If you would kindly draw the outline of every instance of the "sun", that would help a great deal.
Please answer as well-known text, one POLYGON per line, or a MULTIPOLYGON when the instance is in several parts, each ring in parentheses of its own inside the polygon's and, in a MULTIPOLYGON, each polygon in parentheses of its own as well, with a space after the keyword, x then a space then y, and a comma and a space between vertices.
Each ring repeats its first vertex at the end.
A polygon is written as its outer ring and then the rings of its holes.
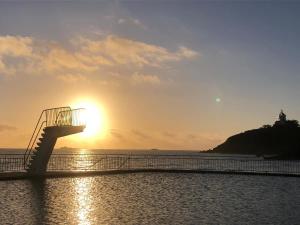
POLYGON ((88 100, 80 100, 75 102, 70 106, 73 108, 83 108, 85 109, 81 115, 80 116, 82 121, 84 121, 86 125, 85 131, 79 134, 83 138, 99 138, 104 135, 107 121, 103 107, 98 103, 96 101, 88 100))

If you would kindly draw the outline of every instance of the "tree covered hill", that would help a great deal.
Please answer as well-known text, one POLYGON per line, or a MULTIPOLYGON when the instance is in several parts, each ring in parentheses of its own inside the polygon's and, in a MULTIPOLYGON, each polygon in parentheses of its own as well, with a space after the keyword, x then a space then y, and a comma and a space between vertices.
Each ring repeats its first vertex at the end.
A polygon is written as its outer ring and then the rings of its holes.
POLYGON ((297 120, 287 120, 285 115, 282 111, 279 116, 279 120, 275 122, 273 126, 265 125, 259 129, 255 129, 244 132, 230 137, 223 143, 209 152, 221 153, 240 154, 270 155, 275 155, 279 158, 300 159, 300 128, 297 120))

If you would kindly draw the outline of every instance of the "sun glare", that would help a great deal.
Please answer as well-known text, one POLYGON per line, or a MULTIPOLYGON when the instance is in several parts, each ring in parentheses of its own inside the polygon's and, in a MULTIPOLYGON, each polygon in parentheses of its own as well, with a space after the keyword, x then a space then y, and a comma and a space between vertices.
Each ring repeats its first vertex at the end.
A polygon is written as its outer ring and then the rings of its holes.
POLYGON ((86 127, 84 131, 80 135, 81 137, 86 138, 94 138, 101 137, 104 133, 104 132, 106 125, 106 121, 105 114, 103 110, 102 106, 101 106, 95 102, 90 100, 81 100, 83 101, 74 102, 76 103, 72 104, 72 108, 85 108, 84 112, 80 115, 82 120, 85 121, 86 127))

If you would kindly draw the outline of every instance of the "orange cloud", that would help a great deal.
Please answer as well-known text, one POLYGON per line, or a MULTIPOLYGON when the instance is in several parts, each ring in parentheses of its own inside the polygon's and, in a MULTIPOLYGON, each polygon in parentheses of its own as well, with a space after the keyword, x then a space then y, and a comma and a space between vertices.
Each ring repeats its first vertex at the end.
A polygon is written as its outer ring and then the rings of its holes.
POLYGON ((155 75, 151 75, 145 74, 134 73, 131 77, 131 80, 132 84, 136 85, 146 83, 154 85, 160 85, 161 83, 161 81, 159 77, 155 75))
POLYGON ((165 63, 176 62, 197 57, 200 54, 183 46, 179 47, 177 51, 172 51, 160 46, 132 40, 113 35, 109 35, 99 40, 95 40, 82 37, 70 40, 71 46, 67 48, 57 42, 41 40, 37 40, 30 37, 12 36, 0 36, 0 74, 8 75, 25 74, 44 74, 53 75, 66 81, 73 80, 77 80, 78 76, 70 76, 70 74, 77 74, 86 75, 95 74, 101 70, 104 70, 108 72, 113 71, 114 66, 125 67, 134 73, 130 79, 135 84, 141 83, 160 84, 159 76, 138 74, 134 72, 140 70, 145 66, 162 68, 165 63), (10 57, 14 57, 16 60, 6 60, 10 57), (66 76, 64 80, 63 76, 66 76))
POLYGON ((57 78, 65 82, 70 83, 75 83, 81 81, 86 81, 86 77, 82 75, 78 74, 64 74, 56 76, 59 77, 57 78))
POLYGON ((26 56, 30 56, 32 53, 32 44, 33 40, 29 37, 13 36, 0 36, 0 56, 12 56, 17 57, 26 56))
POLYGON ((132 66, 133 65, 141 67, 146 65, 149 66, 161 66, 161 63, 167 62, 178 61, 185 59, 189 59, 198 56, 198 53, 192 50, 185 47, 180 47, 178 51, 172 52, 160 46, 148 44, 143 42, 135 41, 119 37, 112 35, 108 35, 105 39, 99 40, 92 40, 85 38, 79 38, 73 42, 81 47, 81 51, 83 55, 96 56, 101 57, 110 62, 111 65, 115 65, 119 64, 132 66))
POLYGON ((17 69, 18 68, 9 67, 5 61, 6 58, 9 57, 20 58, 24 58, 31 57, 32 55, 32 44, 33 40, 32 39, 28 37, 14 36, 0 36, 0 74, 10 75, 14 74, 17 69))

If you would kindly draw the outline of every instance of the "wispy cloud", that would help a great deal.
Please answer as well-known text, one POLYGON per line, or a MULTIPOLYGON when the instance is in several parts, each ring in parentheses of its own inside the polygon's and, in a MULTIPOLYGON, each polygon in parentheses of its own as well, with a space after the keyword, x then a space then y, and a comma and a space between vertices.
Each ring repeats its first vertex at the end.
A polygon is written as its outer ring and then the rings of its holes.
POLYGON ((148 28, 138 19, 137 19, 129 17, 130 18, 119 18, 117 22, 120 25, 129 25, 133 26, 132 25, 143 29, 145 30, 148 28))
POLYGON ((171 51, 161 46, 150 44, 113 35, 108 35, 97 39, 92 39, 84 37, 71 38, 69 47, 65 47, 60 43, 49 40, 38 40, 31 37, 11 36, 0 36, 0 75, 34 74, 38 75, 43 74, 56 76, 59 79, 69 82, 82 81, 84 76, 95 74, 99 74, 99 71, 113 72, 114 67, 123 67, 132 74, 131 79, 134 84, 145 83, 156 85, 161 83, 160 79, 157 75, 153 75, 142 73, 134 73, 146 67, 163 68, 166 63, 178 62, 182 60, 189 60, 197 57, 199 53, 182 45, 175 51, 171 51))
POLYGON ((115 138, 119 139, 123 139, 124 138, 120 131, 116 129, 111 129, 110 132, 111 136, 113 136, 115 138))
MULTIPOLYGON (((110 134, 114 140, 122 140, 123 145, 125 140, 127 144, 132 144, 141 148, 152 148, 155 142, 155 147, 165 149, 183 149, 206 150, 216 146, 222 142, 223 138, 218 134, 194 133, 182 131, 178 132, 160 131, 135 129, 127 130, 111 129, 110 134)), ((133 147, 129 145, 128 148, 133 147)))
POLYGON ((139 130, 135 130, 135 129, 131 131, 133 135, 137 136, 138 138, 145 139, 151 139, 151 137, 147 134, 146 133, 139 130))
POLYGON ((181 58, 187 58, 185 59, 193 58, 199 56, 199 53, 195 51, 184 46, 180 46, 179 49, 178 54, 180 57, 181 58))
POLYGON ((131 83, 134 85, 147 84, 156 85, 160 85, 161 83, 161 81, 159 77, 155 75, 145 74, 141 74, 136 72, 132 75, 131 76, 131 83))
POLYGON ((121 18, 119 19, 118 20, 118 24, 122 24, 125 23, 125 19, 121 18))
POLYGON ((74 83, 82 81, 86 81, 87 78, 84 76, 80 74, 61 74, 63 75, 58 75, 58 79, 59 79, 65 82, 70 83, 74 83))
POLYGON ((10 75, 14 74, 17 70, 20 63, 29 63, 27 62, 18 62, 19 64, 14 67, 9 66, 10 63, 8 61, 13 58, 26 59, 31 58, 33 53, 32 52, 32 44, 33 40, 29 37, 13 36, 0 36, 0 75, 2 74, 6 75, 10 75))
POLYGON ((132 65, 141 67, 146 66, 151 66, 156 67, 163 66, 160 64, 167 62, 171 62, 194 58, 199 54, 194 51, 189 49, 181 46, 177 51, 173 52, 163 47, 156 45, 149 44, 142 42, 119 37, 114 35, 108 35, 105 39, 97 40, 93 40, 81 37, 73 41, 75 43, 80 47, 80 54, 85 56, 94 57, 99 57, 105 61, 107 65, 125 65, 132 66, 132 65))
POLYGON ((13 36, 0 36, 0 55, 3 56, 10 56, 17 57, 26 56, 30 56, 32 53, 32 44, 33 40, 29 37, 13 36))
POLYGON ((2 124, 0 124, 0 132, 11 131, 13 131, 17 129, 16 127, 8 125, 2 124))
POLYGON ((176 138, 177 136, 175 133, 167 131, 163 131, 165 132, 162 132, 162 136, 164 137, 171 138, 176 138))

